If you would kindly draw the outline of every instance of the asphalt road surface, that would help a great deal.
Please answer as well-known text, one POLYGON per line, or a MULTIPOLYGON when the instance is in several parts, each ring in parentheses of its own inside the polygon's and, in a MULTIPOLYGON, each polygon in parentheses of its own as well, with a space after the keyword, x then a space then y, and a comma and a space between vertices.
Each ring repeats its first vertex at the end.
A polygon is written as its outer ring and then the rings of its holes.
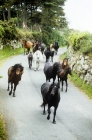
MULTIPOLYGON (((68 90, 66 94, 65 90, 65 86, 63 93, 62 91, 60 92, 61 98, 61 100, 58 107, 56 117, 56 124, 52 124, 53 116, 53 108, 51 108, 51 116, 50 120, 47 120, 47 112, 45 116, 44 114, 43 116, 43 110, 40 106, 42 102, 42 98, 40 90, 41 85, 45 82, 45 76, 43 72, 43 68, 45 63, 45 59, 41 62, 40 69, 39 71, 34 71, 34 61, 33 64, 31 71, 28 66, 27 55, 21 55, 15 56, 7 60, 0 71, 0 75, 4 76, 2 77, 4 78, 0 78, 0 111, 4 116, 9 137, 9 140, 92 140, 92 100, 91 100, 83 93, 77 88, 69 81, 68 82, 68 90), (16 92, 16 97, 10 96, 9 97, 9 93, 7 90, 7 84, 8 86, 7 79, 7 72, 8 68, 17 63, 21 63, 24 67, 24 75, 23 73, 22 79, 17 87, 16 92)), ((63 48, 59 50, 58 55, 55 56, 54 61, 58 61, 59 55, 63 53, 67 49, 63 48)))

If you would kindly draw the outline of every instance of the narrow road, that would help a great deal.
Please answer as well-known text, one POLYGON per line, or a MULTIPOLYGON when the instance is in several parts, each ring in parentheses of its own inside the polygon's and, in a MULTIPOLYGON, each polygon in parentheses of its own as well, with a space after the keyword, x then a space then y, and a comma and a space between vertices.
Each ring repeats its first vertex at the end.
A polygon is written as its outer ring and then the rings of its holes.
MULTIPOLYGON (((34 69, 34 62, 31 70, 29 69, 27 60, 27 56, 22 54, 11 58, 6 62, 5 63, 0 71, 0 75, 4 76, 2 77, 4 78, 0 78, 0 109, 2 114, 4 115, 6 122, 7 129, 9 137, 9 140, 92 140, 92 100, 91 100, 83 93, 77 88, 69 81, 68 82, 68 92, 63 91, 63 93, 61 90, 61 100, 59 106, 57 110, 56 119, 56 124, 52 124, 53 116, 53 107, 51 110, 51 119, 47 121, 47 114, 43 116, 43 110, 40 106, 42 102, 42 97, 40 92, 40 88, 41 86, 45 81, 45 76, 43 72, 43 68, 45 63, 45 58, 41 63, 40 70, 35 72, 34 69), (17 87, 16 92, 16 97, 9 96, 7 89, 7 71, 9 67, 15 64, 16 63, 21 63, 24 67, 24 73, 22 77, 22 79, 17 87)), ((57 56, 55 56, 54 61, 58 61, 59 55, 66 51, 66 50, 67 49, 63 48, 61 50, 60 48, 57 56)), ((65 90, 65 86, 64 89, 65 90)))

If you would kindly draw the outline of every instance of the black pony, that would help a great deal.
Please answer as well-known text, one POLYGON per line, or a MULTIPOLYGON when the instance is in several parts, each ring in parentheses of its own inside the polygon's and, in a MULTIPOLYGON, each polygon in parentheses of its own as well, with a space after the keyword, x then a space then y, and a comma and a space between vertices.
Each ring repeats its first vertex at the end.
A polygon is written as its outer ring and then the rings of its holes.
POLYGON ((44 50, 44 54, 46 57, 46 62, 49 62, 51 56, 51 62, 53 62, 54 52, 54 50, 52 49, 49 48, 51 47, 47 47, 45 51, 44 50))
POLYGON ((56 123, 55 119, 56 113, 56 111, 58 107, 59 101, 60 103, 60 98, 59 85, 60 84, 56 83, 53 84, 49 82, 45 82, 47 83, 42 84, 41 88, 41 92, 43 100, 43 102, 41 106, 42 107, 44 107, 43 114, 47 114, 45 112, 45 105, 48 104, 48 114, 47 119, 49 120, 50 119, 50 115, 51 113, 50 109, 53 105, 54 109, 54 114, 53 121, 54 125, 56 123))
POLYGON ((59 46, 58 42, 55 42, 53 45, 53 46, 55 50, 55 54, 59 53, 58 52, 59 46))
POLYGON ((51 56, 50 47, 47 47, 44 52, 44 54, 46 57, 46 62, 49 62, 50 54, 51 56))
POLYGON ((61 71, 60 67, 60 63, 59 62, 55 62, 54 64, 50 62, 47 62, 44 66, 44 73, 46 77, 46 82, 48 79, 50 83, 50 79, 53 78, 53 84, 56 78, 56 75, 61 71))

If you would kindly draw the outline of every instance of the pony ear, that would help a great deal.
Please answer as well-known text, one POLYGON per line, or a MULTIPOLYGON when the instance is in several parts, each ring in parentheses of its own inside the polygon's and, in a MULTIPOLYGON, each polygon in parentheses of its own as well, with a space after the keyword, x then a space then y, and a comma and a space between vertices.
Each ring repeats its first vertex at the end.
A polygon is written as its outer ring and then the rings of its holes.
POLYGON ((57 87, 60 88, 60 82, 61 81, 57 82, 57 87))
POLYGON ((11 71, 13 72, 14 71, 14 67, 13 65, 11 71))

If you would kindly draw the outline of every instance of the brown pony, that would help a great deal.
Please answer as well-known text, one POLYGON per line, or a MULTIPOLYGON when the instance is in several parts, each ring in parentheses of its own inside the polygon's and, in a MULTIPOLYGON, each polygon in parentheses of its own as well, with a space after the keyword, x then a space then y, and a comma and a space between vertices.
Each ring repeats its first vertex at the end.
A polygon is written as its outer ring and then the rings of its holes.
POLYGON ((65 81, 66 85, 66 90, 65 90, 67 93, 68 82, 67 84, 68 74, 72 75, 72 71, 68 63, 68 58, 64 58, 63 62, 60 64, 61 71, 58 73, 58 82, 62 82, 62 92, 63 90, 63 81, 65 81))
POLYGON ((9 93, 9 95, 11 95, 13 91, 13 97, 15 97, 15 92, 16 88, 19 83, 20 80, 21 82, 22 75, 24 72, 24 67, 20 64, 15 64, 15 65, 10 67, 8 70, 8 86, 7 90, 9 90, 10 87, 9 86, 11 83, 11 89, 9 93))
POLYGON ((26 54, 29 53, 31 47, 32 49, 34 44, 30 41, 24 40, 22 40, 22 44, 24 48, 24 55, 26 52, 26 54), (27 49, 27 53, 25 50, 25 49, 27 49))

